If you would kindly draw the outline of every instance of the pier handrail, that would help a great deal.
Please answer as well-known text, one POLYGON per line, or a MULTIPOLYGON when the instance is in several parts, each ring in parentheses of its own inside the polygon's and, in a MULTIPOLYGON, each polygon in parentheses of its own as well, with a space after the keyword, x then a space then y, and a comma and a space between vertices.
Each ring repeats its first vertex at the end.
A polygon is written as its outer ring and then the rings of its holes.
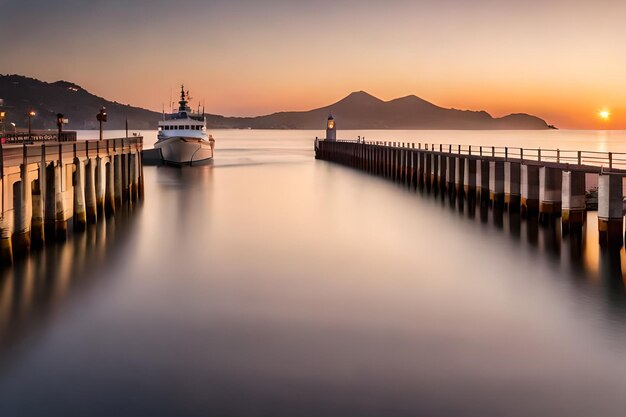
POLYGON ((565 164, 601 168, 605 170, 626 170, 626 152, 583 151, 562 149, 510 147, 506 146, 491 146, 467 144, 438 144, 427 142, 409 142, 357 140, 339 140, 335 141, 387 147, 397 149, 425 151, 450 155, 458 155, 487 158, 499 158, 508 161, 513 161, 525 163, 531 162, 565 164))
POLYGON ((0 175, 3 174, 4 168, 12 166, 18 166, 23 163, 39 162, 44 155, 49 159, 66 160, 70 160, 79 156, 95 156, 102 157, 113 154, 123 153, 125 149, 134 149, 141 151, 143 147, 143 137, 139 136, 124 138, 118 138, 99 140, 83 140, 66 142, 48 141, 36 143, 6 144, 0 146, 0 175))
POLYGON ((3 143, 10 144, 36 142, 72 142, 77 140, 77 132, 73 131, 67 131, 59 133, 57 132, 47 132, 35 131, 30 134, 28 132, 12 133, 5 132, 0 134, 1 142, 3 143))

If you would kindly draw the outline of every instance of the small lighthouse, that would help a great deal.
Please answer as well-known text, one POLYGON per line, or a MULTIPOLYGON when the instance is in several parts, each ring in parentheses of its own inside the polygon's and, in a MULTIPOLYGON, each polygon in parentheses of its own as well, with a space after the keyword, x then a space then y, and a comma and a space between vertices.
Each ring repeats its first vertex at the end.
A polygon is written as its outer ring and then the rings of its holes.
POLYGON ((336 141, 336 126, 335 121, 331 113, 328 118, 327 122, 326 131, 326 140, 329 141, 336 141))

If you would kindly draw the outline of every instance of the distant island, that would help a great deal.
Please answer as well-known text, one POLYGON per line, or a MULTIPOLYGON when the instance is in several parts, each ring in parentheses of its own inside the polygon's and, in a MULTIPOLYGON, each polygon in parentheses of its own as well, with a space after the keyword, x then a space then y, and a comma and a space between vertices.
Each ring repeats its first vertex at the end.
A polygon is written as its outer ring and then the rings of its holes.
MULTIPOLYGON (((409 96, 388 101, 384 101, 360 90, 333 104, 308 111, 281 112, 257 117, 229 117, 207 114, 207 122, 210 129, 302 129, 319 130, 324 129, 326 117, 332 113, 340 130, 381 129, 495 130, 538 130, 555 128, 538 117, 522 113, 516 113, 496 119, 484 111, 476 111, 449 109, 437 106, 416 96, 409 96)), ((27 112, 33 108, 39 115, 32 120, 34 129, 56 129, 56 113, 62 113, 71 122, 65 127, 69 130, 96 129, 98 125, 95 116, 102 106, 106 107, 108 115, 107 129, 124 129, 126 120, 132 130, 155 129, 157 121, 162 117, 161 113, 110 101, 92 94, 74 83, 63 81, 49 83, 19 75, 0 75, 0 98, 4 100, 4 108, 7 113, 6 124, 15 123, 19 126, 25 126, 27 112)))

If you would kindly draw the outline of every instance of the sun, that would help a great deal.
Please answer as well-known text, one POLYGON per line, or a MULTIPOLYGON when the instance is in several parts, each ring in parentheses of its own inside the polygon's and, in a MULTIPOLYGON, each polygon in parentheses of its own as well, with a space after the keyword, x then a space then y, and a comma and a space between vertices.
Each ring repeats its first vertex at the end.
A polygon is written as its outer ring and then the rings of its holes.
POLYGON ((609 120, 611 115, 610 111, 606 110, 603 110, 598 113, 598 114, 601 120, 602 119, 603 121, 607 121, 609 120))

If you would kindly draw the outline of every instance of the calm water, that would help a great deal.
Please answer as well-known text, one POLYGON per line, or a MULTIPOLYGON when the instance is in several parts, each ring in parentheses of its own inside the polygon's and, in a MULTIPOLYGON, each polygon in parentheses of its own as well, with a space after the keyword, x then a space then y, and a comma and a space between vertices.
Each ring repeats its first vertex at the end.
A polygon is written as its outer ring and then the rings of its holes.
MULTIPOLYGON (((607 252, 597 247, 596 215, 590 212, 584 237, 562 237, 559 224, 545 227, 504 214, 462 211, 439 198, 409 190, 357 171, 313 159, 312 138, 322 132, 218 131, 215 165, 199 168, 145 167, 145 203, 56 247, 51 247, 0 275, 0 416, 536 416, 624 416, 624 388, 626 384, 626 304, 624 252, 607 252)), ((626 132, 350 132, 373 139, 465 143, 492 145, 497 140, 518 146, 558 142, 565 149, 626 151, 626 132)), ((155 134, 143 132, 150 143, 155 134)))

